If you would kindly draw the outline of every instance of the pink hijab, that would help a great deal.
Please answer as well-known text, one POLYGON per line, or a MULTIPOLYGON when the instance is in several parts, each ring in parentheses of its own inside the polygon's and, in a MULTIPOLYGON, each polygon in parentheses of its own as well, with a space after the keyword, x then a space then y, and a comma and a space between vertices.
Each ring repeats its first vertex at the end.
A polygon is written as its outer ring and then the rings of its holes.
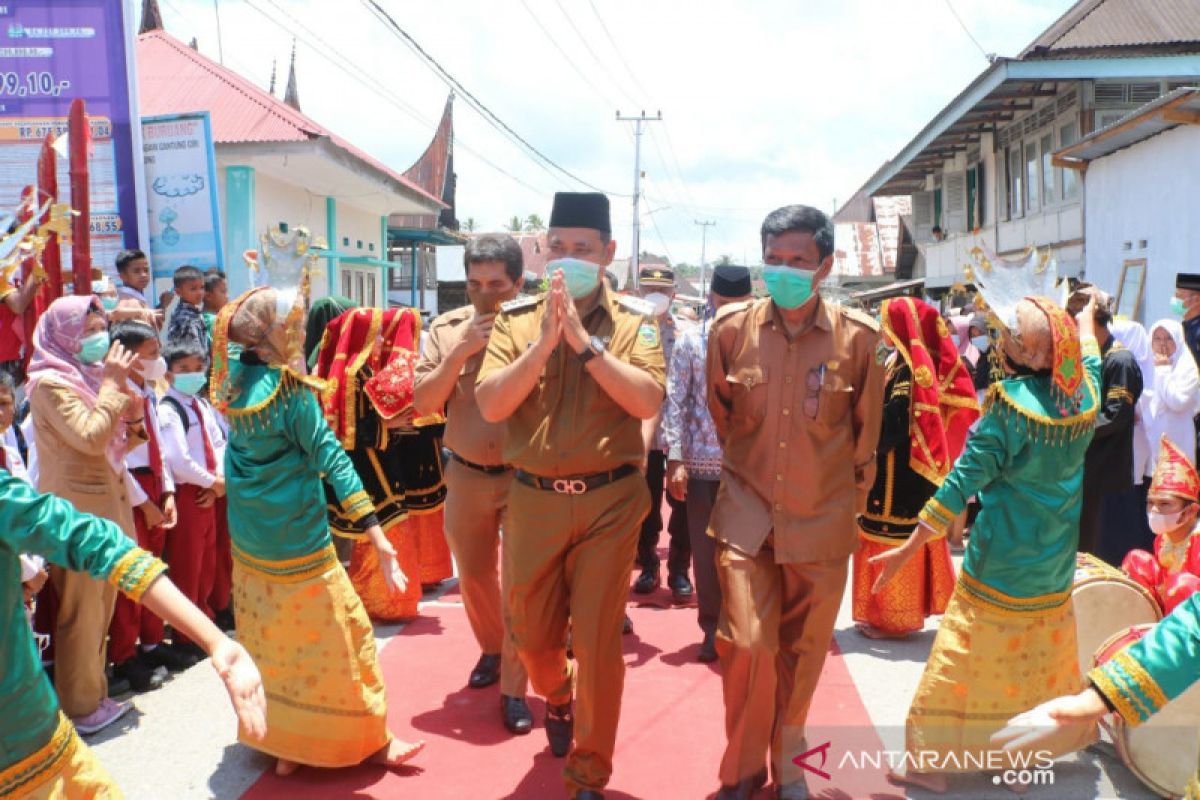
MULTIPOLYGON (((103 375, 103 364, 83 364, 78 357, 82 345, 87 318, 90 313, 97 313, 107 318, 98 298, 93 295, 71 295, 55 299, 38 320, 33 335, 33 353, 28 370, 28 391, 31 395, 41 380, 49 380, 70 387, 78 394, 89 409, 95 408, 103 375)), ((110 465, 118 473, 124 469, 123 455, 126 432, 124 423, 119 421, 117 427, 106 448, 106 455, 110 465)))
POLYGON ((950 321, 953 326, 958 339, 958 355, 965 357, 972 366, 976 364, 981 352, 971 343, 969 330, 970 326, 970 317, 961 315, 950 317, 950 321))

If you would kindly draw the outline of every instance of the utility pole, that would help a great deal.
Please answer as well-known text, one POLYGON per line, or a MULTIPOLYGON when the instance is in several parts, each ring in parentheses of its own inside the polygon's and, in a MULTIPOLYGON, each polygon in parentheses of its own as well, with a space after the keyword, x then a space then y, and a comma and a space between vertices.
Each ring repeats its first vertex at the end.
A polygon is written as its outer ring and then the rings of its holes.
POLYGON ((647 116, 644 110, 637 116, 622 116, 618 110, 616 116, 616 121, 631 121, 635 123, 635 169, 633 198, 632 251, 630 262, 630 284, 635 290, 638 286, 638 279, 640 268, 640 219, 639 215, 640 185, 642 174, 640 164, 640 156, 643 128, 644 123, 663 120, 660 110, 655 117, 647 116))
POLYGON ((699 285, 701 297, 706 299, 707 293, 705 286, 706 274, 706 240, 707 228, 711 226, 715 226, 716 222, 712 220, 702 221, 694 219, 694 223, 702 227, 702 246, 700 264, 700 283, 699 285))

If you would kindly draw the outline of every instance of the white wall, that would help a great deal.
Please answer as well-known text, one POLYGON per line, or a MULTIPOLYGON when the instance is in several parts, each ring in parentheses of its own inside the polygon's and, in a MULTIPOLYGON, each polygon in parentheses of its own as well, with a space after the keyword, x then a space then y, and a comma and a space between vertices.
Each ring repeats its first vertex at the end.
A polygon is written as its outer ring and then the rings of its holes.
POLYGON ((1184 125, 1092 162, 1083 178, 1086 201, 1086 276, 1088 280, 1116 294, 1124 260, 1146 258, 1147 277, 1139 321, 1148 324, 1170 315, 1169 305, 1177 272, 1200 272, 1200 229, 1196 217, 1196 187, 1200 172, 1200 127, 1184 125))

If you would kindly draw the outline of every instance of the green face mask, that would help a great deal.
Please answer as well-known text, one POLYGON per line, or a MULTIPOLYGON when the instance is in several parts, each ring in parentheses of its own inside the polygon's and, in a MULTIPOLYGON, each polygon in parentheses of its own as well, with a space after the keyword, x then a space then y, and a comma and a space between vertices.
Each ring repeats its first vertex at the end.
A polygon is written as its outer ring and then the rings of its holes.
POLYGON ((94 364, 100 362, 107 355, 110 345, 109 335, 107 331, 101 331, 84 338, 81 342, 81 347, 78 357, 83 364, 94 364))
POLYGON ((813 282, 815 271, 767 264, 764 268, 763 278, 769 293, 775 303, 783 309, 796 309, 809 300, 814 292, 813 282))
POLYGON ((563 269, 566 289, 574 299, 580 299, 586 296, 596 289, 600 267, 594 263, 575 258, 562 258, 554 261, 547 265, 547 273, 552 275, 555 269, 563 269))
POLYGON ((202 388, 206 382, 208 376, 203 372, 195 372, 191 373, 174 373, 173 382, 173 386, 176 390, 185 395, 190 397, 196 395, 202 388))
POLYGON ((1176 296, 1171 298, 1170 308, 1174 315, 1181 317, 1186 313, 1186 307, 1182 299, 1176 296))

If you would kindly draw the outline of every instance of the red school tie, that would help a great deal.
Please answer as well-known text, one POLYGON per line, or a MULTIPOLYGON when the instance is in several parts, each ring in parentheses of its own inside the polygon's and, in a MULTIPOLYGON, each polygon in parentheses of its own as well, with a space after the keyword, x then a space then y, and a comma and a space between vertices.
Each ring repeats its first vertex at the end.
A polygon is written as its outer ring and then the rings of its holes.
POLYGON ((7 472, 9 470, 9 466, 7 462, 7 455, 6 448, 2 445, 0 445, 0 468, 7 472))
POLYGON ((216 470, 216 459, 214 450, 206 430, 205 421, 198 400, 195 398, 192 399, 192 408, 196 415, 204 447, 205 455, 206 469, 210 472, 215 474, 216 470))
POLYGON ((144 395, 143 402, 144 426, 148 440, 147 444, 149 467, 154 478, 153 487, 155 496, 151 498, 156 504, 160 502, 163 490, 162 475, 162 460, 157 428, 154 422, 156 417, 152 416, 154 407, 149 397, 144 395))

